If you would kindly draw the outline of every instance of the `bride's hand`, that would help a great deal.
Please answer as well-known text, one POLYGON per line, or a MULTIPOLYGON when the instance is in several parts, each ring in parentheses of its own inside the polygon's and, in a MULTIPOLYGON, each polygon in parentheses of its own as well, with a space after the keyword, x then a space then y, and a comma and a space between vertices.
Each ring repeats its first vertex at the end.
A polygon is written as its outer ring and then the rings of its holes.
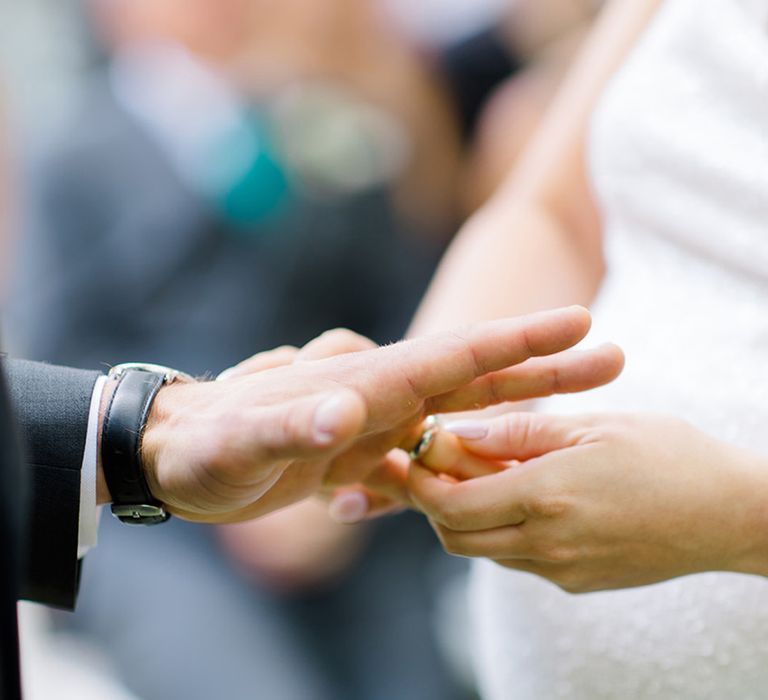
MULTIPOLYGON (((616 345, 606 344, 589 350, 562 352, 545 358, 532 358, 516 366, 473 383, 460 397, 464 405, 457 403, 456 398, 446 395, 429 404, 428 413, 460 411, 470 406, 476 410, 492 404, 498 405, 504 402, 515 402, 557 394, 582 392, 602 385, 614 380, 623 368, 623 353, 616 345)), ((399 437, 388 445, 387 449, 397 443, 401 449, 393 449, 381 460, 385 450, 377 449, 374 453, 373 466, 367 470, 361 484, 359 478, 333 479, 326 483, 326 490, 332 493, 331 512, 334 518, 342 522, 351 523, 389 513, 411 505, 407 484, 409 460, 405 452, 414 446, 420 432, 420 425, 416 424, 399 433, 399 437), (344 480, 350 484, 337 488, 344 480)), ((488 463, 484 460, 463 459, 461 464, 472 471, 461 472, 462 479, 488 473, 488 463)), ((348 454, 341 462, 359 470, 361 462, 359 451, 348 454)), ((429 453, 434 454, 445 440, 443 435, 429 453)))
POLYGON ((423 460, 425 466, 413 465, 409 474, 410 493, 415 504, 427 514, 447 551, 458 555, 491 558, 503 566, 540 575, 571 592, 630 587, 702 571, 723 570, 768 575, 768 463, 762 457, 715 440, 677 419, 657 416, 613 415, 563 417, 518 413, 483 421, 463 421, 448 429, 465 436, 461 440, 445 431, 423 460), (484 468, 494 464, 498 473, 467 480, 458 480, 484 468), (438 475, 436 471, 452 473, 453 477, 438 475))

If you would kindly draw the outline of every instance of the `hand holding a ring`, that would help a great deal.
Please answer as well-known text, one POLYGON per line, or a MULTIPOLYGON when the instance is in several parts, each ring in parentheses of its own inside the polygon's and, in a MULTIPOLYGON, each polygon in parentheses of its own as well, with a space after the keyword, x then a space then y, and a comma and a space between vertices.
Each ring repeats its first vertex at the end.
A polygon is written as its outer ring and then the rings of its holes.
POLYGON ((426 514, 447 551, 462 556, 491 558, 502 566, 543 576, 571 593, 643 585, 683 575, 714 570, 768 575, 768 466, 764 457, 710 438, 688 424, 673 417, 645 415, 604 415, 561 417, 512 412, 486 421, 459 421, 443 429, 428 452, 408 470, 408 488, 414 504, 426 514))
POLYGON ((319 469, 316 460, 298 460, 284 472, 282 479, 260 503, 260 507, 271 510, 320 490, 327 493, 344 486, 378 478, 391 467, 401 473, 408 461, 398 447, 412 448, 417 440, 425 416, 438 412, 450 413, 533 397, 587 389, 613 380, 623 368, 623 354, 616 346, 610 345, 584 352, 566 351, 585 336, 590 326, 590 316, 582 307, 572 307, 481 324, 472 328, 415 339, 378 349, 369 341, 349 332, 334 332, 313 342, 299 353, 301 361, 329 358, 351 368, 359 365, 365 385, 364 395, 368 406, 369 427, 346 449, 338 452, 319 469))

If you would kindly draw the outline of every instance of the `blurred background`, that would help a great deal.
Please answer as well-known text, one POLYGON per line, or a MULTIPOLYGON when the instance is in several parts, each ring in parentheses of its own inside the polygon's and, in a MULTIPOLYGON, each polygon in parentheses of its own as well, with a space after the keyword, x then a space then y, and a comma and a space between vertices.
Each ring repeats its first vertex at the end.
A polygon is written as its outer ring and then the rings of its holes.
MULTIPOLYGON (((130 359, 154 362, 209 376, 256 352, 286 343, 300 345, 330 327, 347 326, 382 343, 400 338, 443 249, 463 221, 490 195, 526 145, 597 8, 594 0, 42 0, 0 0, 0 95, 12 176, 2 216, 13 237, 11 304, 2 329, 6 350, 21 357, 97 369, 130 359)), ((177 521, 143 532, 102 517, 98 547, 87 557, 76 614, 23 606, 24 675, 29 699, 279 698, 283 700, 469 700, 474 697, 464 606, 465 562, 443 555, 427 525, 412 513, 353 528, 332 523, 320 501, 307 501, 252 523, 210 529, 177 521)))

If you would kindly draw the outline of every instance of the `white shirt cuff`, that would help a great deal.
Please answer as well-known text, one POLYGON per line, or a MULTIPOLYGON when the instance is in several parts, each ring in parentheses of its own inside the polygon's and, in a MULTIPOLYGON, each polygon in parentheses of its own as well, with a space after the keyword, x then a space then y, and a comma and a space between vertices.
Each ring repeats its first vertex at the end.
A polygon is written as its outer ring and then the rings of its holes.
POLYGON ((90 549, 96 546, 98 525, 101 508, 96 505, 96 479, 98 428, 98 422, 101 399, 103 388, 107 378, 103 376, 96 380, 91 399, 81 473, 78 542, 78 558, 82 558, 90 549))

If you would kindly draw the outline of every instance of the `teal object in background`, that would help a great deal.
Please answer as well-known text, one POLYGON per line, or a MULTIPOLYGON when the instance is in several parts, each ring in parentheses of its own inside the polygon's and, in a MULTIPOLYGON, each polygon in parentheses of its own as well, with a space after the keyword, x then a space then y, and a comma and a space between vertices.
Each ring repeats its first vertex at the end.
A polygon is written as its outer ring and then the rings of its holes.
POLYGON ((272 221, 286 211, 291 197, 291 188, 289 178, 281 162, 265 119, 256 113, 246 113, 236 127, 221 134, 210 146, 210 155, 205 167, 205 188, 219 213, 239 231, 252 235, 259 232, 253 225, 272 221))

